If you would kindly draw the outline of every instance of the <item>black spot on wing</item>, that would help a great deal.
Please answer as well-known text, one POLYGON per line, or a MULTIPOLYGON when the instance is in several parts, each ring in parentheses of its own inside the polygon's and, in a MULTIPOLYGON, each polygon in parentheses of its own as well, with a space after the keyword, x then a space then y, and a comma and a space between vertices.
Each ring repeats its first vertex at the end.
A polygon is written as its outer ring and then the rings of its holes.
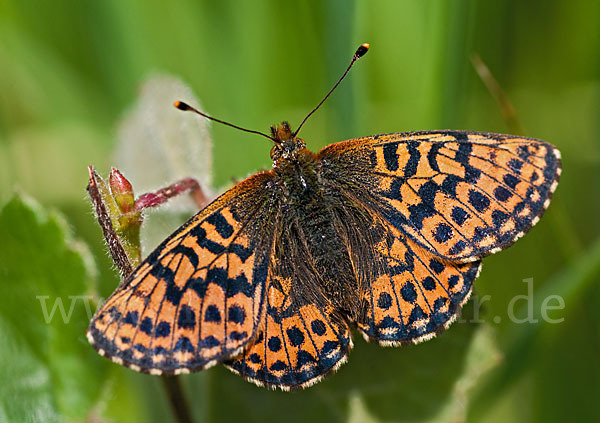
POLYGON ((226 249, 223 245, 207 239, 207 233, 201 225, 197 225, 189 231, 189 235, 195 237, 198 245, 202 248, 206 249, 213 254, 217 255, 222 253, 226 249))
POLYGON ((421 202, 417 204, 409 206, 408 209, 410 214, 409 219, 412 227, 421 230, 423 227, 423 220, 428 217, 435 215, 437 213, 434 206, 435 195, 439 190, 439 185, 432 181, 428 181, 419 188, 418 192, 421 202))
POLYGON ((421 282, 421 286, 422 284, 423 288, 429 291, 434 290, 436 286, 436 283, 432 276, 428 276, 422 281, 421 282))
POLYGON ((281 340, 278 336, 271 336, 267 342, 267 345, 270 351, 275 352, 277 352, 281 349, 282 345, 281 340))
POLYGON ((418 304, 415 304, 413 308, 407 322, 408 327, 409 326, 414 325, 415 322, 421 320, 426 319, 428 316, 418 304))
POLYGON ((242 324, 245 320, 246 314, 243 308, 237 305, 234 305, 228 308, 228 320, 235 323, 240 324, 242 324))
POLYGON ((449 251, 450 256, 451 255, 457 255, 464 251, 467 246, 466 242, 463 240, 458 240, 454 245, 449 251))
POLYGON ((165 299, 171 303, 171 304, 178 305, 181 299, 184 290, 180 290, 173 281, 172 277, 171 279, 167 279, 167 282, 165 295, 165 299))
POLYGON ((305 338, 303 333, 296 327, 292 327, 286 330, 286 332, 289 340, 292 345, 297 347, 303 344, 305 338))
POLYGON ((386 166, 387 170, 393 172, 397 170, 399 166, 398 161, 398 157, 397 153, 398 143, 388 143, 383 146, 383 151, 384 159, 386 166))
POLYGON ((407 282, 401 289, 400 291, 402 298, 406 301, 410 303, 412 303, 416 300, 417 296, 417 293, 415 289, 413 284, 411 282, 407 282))
POLYGON ((242 263, 246 263, 244 262, 252 255, 253 251, 251 248, 247 248, 241 245, 237 244, 233 244, 229 246, 229 251, 239 257, 242 263))
POLYGON ((308 364, 316 364, 317 360, 311 354, 304 350, 299 350, 297 354, 297 360, 296 369, 300 369, 308 364))
POLYGON ((184 304, 180 307, 178 319, 178 327, 186 329, 193 329, 196 325, 196 314, 188 305, 184 304))
POLYGON ((276 372, 282 371, 286 369, 287 367, 287 366, 283 361, 279 360, 278 360, 274 363, 273 363, 269 369, 276 372))
POLYGON ((508 161, 507 165, 510 170, 519 176, 521 173, 524 162, 515 158, 513 158, 508 161))
POLYGON ((126 315, 124 321, 125 324, 136 326, 138 321, 139 315, 137 311, 129 311, 126 315))
POLYGON ((208 270, 206 275, 206 279, 209 284, 213 283, 223 288, 227 286, 228 277, 225 269, 217 267, 213 267, 208 270))
POLYGON ((421 155, 420 151, 418 150, 419 142, 417 141, 409 141, 407 144, 408 154, 409 152, 409 158, 403 170, 404 172, 404 177, 408 177, 413 176, 416 174, 421 155))
POLYGON ((468 217, 468 214, 462 207, 456 206, 452 209, 451 216, 453 221, 459 225, 463 225, 465 221, 466 221, 468 217))
MULTIPOLYGON (((460 163, 464 165, 465 167, 470 166, 469 161, 472 150, 472 144, 468 142, 460 142, 457 152, 456 150, 455 160, 460 163)), ((464 134, 458 133, 451 134, 459 141, 467 141, 468 137, 464 134)))
POLYGON ((451 227, 448 225, 444 223, 440 223, 435 227, 434 236, 435 240, 439 243, 444 243, 451 239, 453 235, 453 231, 451 227))
POLYGON ((405 182, 404 178, 394 178, 391 183, 388 191, 383 191, 382 194, 385 198, 389 198, 395 200, 402 201, 402 197, 401 190, 402 186, 405 182))
POLYGON ((219 309, 216 305, 212 304, 208 306, 207 306, 205 311, 204 318, 205 321, 210 322, 220 323, 221 321, 221 314, 219 309))
MULTIPOLYGON (((462 143, 468 142, 469 140, 468 135, 466 132, 462 131, 448 131, 448 135, 452 136, 458 141, 462 143)), ((467 143, 466 146, 467 144, 470 148, 470 144, 467 143)), ((471 149, 467 150, 470 151, 470 150, 471 149)))
POLYGON ((231 226, 220 212, 219 210, 211 215, 206 219, 207 222, 214 226, 217 232, 223 239, 227 239, 233 235, 234 231, 233 227, 231 226))
POLYGON ((519 182, 519 179, 515 176, 511 174, 505 174, 503 178, 504 183, 512 189, 514 190, 519 182))
POLYGON ((204 298, 208 284, 206 280, 202 278, 198 277, 188 280, 187 284, 186 284, 189 289, 191 289, 197 293, 200 298, 204 298))
POLYGON ((241 341, 247 338, 248 336, 247 332, 243 331, 241 332, 237 331, 233 331, 228 334, 228 338, 235 341, 241 341))
POLYGON ((227 284, 225 288, 227 297, 232 297, 241 292, 245 295, 249 297, 253 294, 255 288, 248 280, 246 276, 243 273, 238 275, 235 279, 228 279, 227 284))
POLYGON ((502 186, 498 186, 494 191, 494 196, 497 200, 501 202, 505 202, 512 197, 512 193, 504 187, 502 186))
POLYGON ((382 292, 377 300, 377 304, 379 308, 386 310, 389 309, 392 305, 392 299, 391 295, 386 292, 382 292))
POLYGON ((317 319, 311 322, 311 328, 314 333, 319 336, 320 336, 324 335, 326 331, 326 327, 323 321, 318 319, 317 319))
POLYGON ((155 334, 156 337, 164 337, 169 336, 171 332, 171 328, 170 323, 165 321, 160 321, 156 327, 155 334))
POLYGON ((176 352, 180 351, 183 352, 194 352, 194 348, 191 342, 188 337, 181 336, 177 341, 175 345, 174 350, 176 352))
POLYGON ((470 165, 465 165, 464 169, 465 173, 464 180, 469 183, 472 184, 476 184, 479 179, 481 176, 481 171, 478 169, 470 165))
POLYGON ((190 262, 193 267, 196 268, 198 267, 199 260, 198 256, 195 251, 191 248, 181 244, 179 244, 171 250, 171 253, 176 254, 180 254, 186 257, 190 262))
POLYGON ((476 190, 473 189, 469 191, 469 202, 478 212, 482 213, 486 211, 490 205, 490 201, 488 197, 476 190))
POLYGON ((153 326, 152 321, 149 317, 145 317, 142 321, 139 328, 141 332, 151 335, 152 333, 153 326))
POLYGON ((434 258, 433 258, 430 260, 429 267, 437 274, 441 273, 445 268, 445 265, 443 264, 439 261, 434 258))
POLYGON ((200 340, 199 344, 199 348, 206 348, 208 349, 216 347, 221 345, 220 341, 218 339, 211 335, 208 336, 200 340))
POLYGON ((442 148, 444 144, 441 142, 437 142, 439 143, 433 143, 428 153, 427 152, 427 157, 429 165, 434 171, 439 172, 440 172, 440 170, 437 161, 437 156, 439 152, 440 148, 442 148))

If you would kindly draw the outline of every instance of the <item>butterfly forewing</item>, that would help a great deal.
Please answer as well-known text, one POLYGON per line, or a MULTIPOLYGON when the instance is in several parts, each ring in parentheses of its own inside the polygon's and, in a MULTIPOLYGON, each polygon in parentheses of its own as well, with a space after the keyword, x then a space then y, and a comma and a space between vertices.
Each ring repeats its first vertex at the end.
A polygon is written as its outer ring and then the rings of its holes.
POLYGON ((268 201, 264 198, 271 175, 263 173, 254 176, 237 185, 196 215, 158 247, 118 289, 95 314, 88 331, 90 341, 100 353, 136 370, 157 374, 186 372, 206 367, 237 353, 255 337, 264 309, 265 286, 271 249, 273 220, 269 218, 268 201))
POLYGON ((318 154, 324 165, 323 175, 354 197, 362 199, 376 213, 428 251, 445 259, 459 261, 473 261, 509 246, 537 222, 549 203, 560 173, 560 153, 551 145, 536 139, 485 133, 454 131, 434 131, 390 134, 345 141, 328 146, 318 154))

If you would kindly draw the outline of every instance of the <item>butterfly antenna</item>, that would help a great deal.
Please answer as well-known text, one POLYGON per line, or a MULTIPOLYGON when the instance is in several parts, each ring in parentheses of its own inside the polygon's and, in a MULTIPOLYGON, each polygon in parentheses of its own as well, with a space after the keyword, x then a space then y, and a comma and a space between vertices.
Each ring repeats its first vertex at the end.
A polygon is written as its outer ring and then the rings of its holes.
POLYGON ((343 80, 349 72, 355 62, 367 53, 369 48, 370 47, 368 43, 362 43, 358 48, 354 54, 350 63, 346 70, 340 78, 332 88, 326 95, 318 105, 307 115, 293 134, 294 138, 297 135, 301 128, 308 119, 326 100, 343 80))
POLYGON ((180 101, 175 101, 174 106, 178 109, 184 111, 191 111, 210 120, 223 124, 242 131, 259 135, 263 136, 267 138, 276 143, 280 143, 280 141, 266 134, 259 131, 251 130, 244 128, 216 118, 210 116, 200 111, 184 102, 180 101))

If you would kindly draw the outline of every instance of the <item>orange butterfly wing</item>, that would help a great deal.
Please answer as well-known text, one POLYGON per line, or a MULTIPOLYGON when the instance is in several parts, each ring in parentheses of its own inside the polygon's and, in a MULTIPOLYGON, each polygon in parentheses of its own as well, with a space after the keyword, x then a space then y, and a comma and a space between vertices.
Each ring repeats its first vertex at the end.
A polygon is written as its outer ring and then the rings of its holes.
POLYGON ((394 345, 428 339, 449 325, 469 296, 480 269, 480 258, 509 246, 535 224, 549 204, 560 174, 560 154, 553 146, 539 140, 505 135, 456 131, 435 131, 389 134, 344 141, 326 147, 317 154, 322 164, 320 177, 324 184, 341 192, 347 206, 354 209, 339 218, 346 223, 348 246, 362 288, 359 311, 353 318, 366 339, 377 341, 384 345, 394 345))
POLYGON ((260 328, 260 334, 254 343, 248 346, 245 352, 239 357, 225 364, 234 372, 243 376, 248 380, 260 386, 277 387, 283 390, 302 388, 313 385, 346 361, 348 352, 352 346, 350 328, 341 320, 332 320, 331 316, 315 304, 307 304, 297 307, 289 303, 284 307, 284 303, 290 299, 271 285, 267 299, 267 312, 260 328))
POLYGON ((364 307, 356 320, 359 329, 367 340, 376 341, 383 345, 398 345, 406 343, 417 343, 428 339, 445 329, 453 322, 460 309, 470 296, 474 280, 478 277, 481 267, 481 261, 470 262, 461 264, 444 260, 430 253, 408 238, 395 228, 376 216, 368 229, 364 230, 364 236, 370 241, 369 245, 354 254, 358 269, 364 269, 364 277, 367 282, 362 293, 364 307))
POLYGON ((285 390, 307 387, 319 381, 328 373, 336 369, 346 361, 348 352, 352 345, 350 330, 341 311, 333 304, 334 299, 324 291, 328 276, 319 271, 319 257, 315 255, 314 245, 306 241, 310 235, 310 230, 305 221, 290 213, 291 217, 276 229, 274 250, 269 267, 266 297, 266 310, 256 341, 246 347, 244 353, 225 364, 233 371, 260 386, 275 387, 285 390))
POLYGON ((267 186, 272 179, 272 173, 264 172, 251 177, 232 188, 188 221, 160 245, 111 296, 100 308, 92 320, 87 334, 90 341, 100 354, 135 370, 156 374, 184 373, 208 367, 237 353, 256 336, 264 311, 264 294, 271 251, 273 220, 264 220, 269 217, 268 202, 263 196, 268 195, 267 186))
POLYGON ((344 191, 364 200, 371 209, 426 250, 445 259, 467 262, 477 260, 509 246, 537 222, 549 204, 561 171, 560 153, 554 146, 539 140, 515 136, 461 131, 430 131, 401 133, 375 136, 339 142, 321 150, 319 156, 326 165, 322 176, 339 184, 344 191))

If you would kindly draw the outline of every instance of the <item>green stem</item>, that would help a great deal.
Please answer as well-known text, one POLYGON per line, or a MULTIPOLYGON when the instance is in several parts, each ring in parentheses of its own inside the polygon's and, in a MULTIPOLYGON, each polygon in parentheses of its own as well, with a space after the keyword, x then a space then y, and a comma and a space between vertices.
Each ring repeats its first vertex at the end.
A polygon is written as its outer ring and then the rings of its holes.
POLYGON ((183 388, 181 384, 181 380, 179 376, 162 376, 161 379, 177 422, 180 423, 192 423, 193 421, 192 415, 183 388))

